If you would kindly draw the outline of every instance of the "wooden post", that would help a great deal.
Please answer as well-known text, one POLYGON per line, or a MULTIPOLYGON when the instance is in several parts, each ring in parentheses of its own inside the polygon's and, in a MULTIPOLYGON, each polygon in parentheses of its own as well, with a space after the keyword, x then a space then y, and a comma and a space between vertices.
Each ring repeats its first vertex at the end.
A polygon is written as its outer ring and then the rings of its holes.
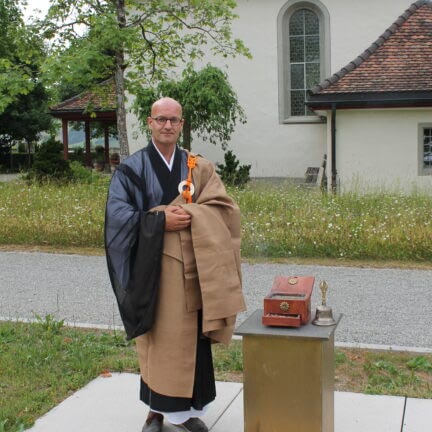
POLYGON ((62 120, 62 130, 63 148, 63 152, 64 160, 68 160, 68 120, 64 118, 62 120))
POLYGON ((104 123, 104 148, 105 164, 109 164, 109 123, 104 123))
POLYGON ((90 122, 89 120, 85 120, 85 137, 86 155, 85 157, 86 165, 91 167, 92 166, 91 153, 90 134, 90 122))

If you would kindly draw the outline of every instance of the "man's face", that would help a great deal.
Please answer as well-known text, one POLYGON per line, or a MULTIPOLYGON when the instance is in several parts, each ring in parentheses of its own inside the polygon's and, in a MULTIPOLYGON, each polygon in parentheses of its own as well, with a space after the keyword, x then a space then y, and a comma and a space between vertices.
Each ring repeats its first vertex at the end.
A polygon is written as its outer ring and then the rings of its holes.
POLYGON ((151 113, 151 117, 147 117, 147 122, 152 134, 153 142, 159 147, 174 147, 176 144, 183 127, 182 112, 181 106, 173 100, 167 99, 162 99, 153 105, 151 113), (173 119, 174 123, 176 119, 181 121, 177 124, 172 124, 171 120, 167 120, 166 122, 160 121, 166 119, 173 119))

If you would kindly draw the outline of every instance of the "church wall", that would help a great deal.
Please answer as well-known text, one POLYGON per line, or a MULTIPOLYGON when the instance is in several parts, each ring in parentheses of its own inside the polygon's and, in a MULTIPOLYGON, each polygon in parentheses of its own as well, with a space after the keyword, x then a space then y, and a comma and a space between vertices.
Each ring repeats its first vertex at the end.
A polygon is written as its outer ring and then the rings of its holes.
MULTIPOLYGON (((207 59, 217 66, 227 69, 230 81, 236 90, 239 100, 247 115, 247 124, 238 125, 230 143, 230 147, 242 163, 252 164, 251 175, 259 177, 303 177, 308 166, 319 166, 326 151, 327 125, 323 123, 282 124, 279 116, 278 38, 277 20, 280 10, 289 3, 284 0, 238 0, 237 14, 241 17, 234 22, 234 36, 241 38, 250 49, 253 57, 252 61, 239 57, 228 60, 214 57, 207 59)), ((373 42, 413 3, 406 0, 311 0, 310 3, 322 5, 327 9, 329 17, 330 65, 331 73, 336 72, 362 52, 373 42)), ((195 139, 192 145, 193 151, 201 153, 215 162, 223 162, 223 151, 219 148, 195 139)), ((131 150, 137 150, 147 141, 139 135, 136 140, 137 129, 130 126, 136 122, 130 114, 129 118, 131 150)))
POLYGON ((423 154, 422 141, 419 135, 419 125, 427 124, 432 128, 432 109, 414 109, 390 109, 338 110, 336 116, 336 165, 339 183, 342 191, 351 190, 365 191, 372 190, 385 190, 407 192, 418 190, 430 191, 432 184, 432 175, 421 175, 423 154))

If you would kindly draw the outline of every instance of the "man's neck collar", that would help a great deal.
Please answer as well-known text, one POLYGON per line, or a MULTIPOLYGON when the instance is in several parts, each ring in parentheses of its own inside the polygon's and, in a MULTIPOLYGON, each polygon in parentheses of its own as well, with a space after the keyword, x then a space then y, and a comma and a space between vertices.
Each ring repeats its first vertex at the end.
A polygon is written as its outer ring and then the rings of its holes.
POLYGON ((164 155, 158 147, 154 142, 152 138, 151 141, 151 143, 154 147, 162 159, 169 169, 171 172, 173 164, 175 155, 176 147, 178 146, 174 146, 174 147, 171 154, 172 155, 164 155), (167 158, 166 156, 167 156, 169 157, 167 158))

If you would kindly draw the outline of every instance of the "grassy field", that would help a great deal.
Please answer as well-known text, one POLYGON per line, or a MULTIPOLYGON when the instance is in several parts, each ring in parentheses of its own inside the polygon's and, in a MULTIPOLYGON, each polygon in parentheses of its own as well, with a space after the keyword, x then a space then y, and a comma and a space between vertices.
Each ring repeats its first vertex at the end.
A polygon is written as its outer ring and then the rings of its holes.
MULTIPOLYGON (((419 263, 430 263, 432 259, 432 197, 420 194, 398 195, 373 193, 365 195, 352 194, 334 195, 323 194, 318 190, 306 190, 287 184, 275 186, 252 184, 242 190, 234 189, 230 190, 242 210, 242 257, 253 259, 279 259, 294 257, 345 260, 407 261, 419 263)), ((87 184, 77 183, 62 187, 54 184, 38 185, 28 185, 23 182, 0 183, 0 245, 46 246, 68 248, 103 248, 103 234, 104 212, 108 180, 103 178, 87 184)))
POLYGON ((366 259, 391 260, 430 261, 432 256, 432 197, 417 195, 391 195, 374 193, 366 195, 350 194, 339 195, 323 194, 318 189, 306 191, 300 188, 279 186, 268 189, 257 187, 233 192, 242 210, 243 220, 243 239, 242 255, 248 257, 296 257, 345 259, 362 260, 366 259))
POLYGON ((79 183, 61 186, 56 184, 35 185, 28 185, 24 182, 0 183, 0 243, 10 245, 37 245, 91 247, 101 248, 103 244, 104 209, 107 191, 107 182, 104 178, 89 184, 79 183))
MULTIPOLYGON (((125 340, 123 332, 115 332, 75 329, 63 327, 62 322, 54 320, 51 316, 46 316, 31 324, 0 322, 0 432, 18 432, 30 426, 36 419, 94 378, 100 375, 108 376, 112 372, 130 372, 139 373, 134 343, 125 340)), ((374 352, 361 350, 337 349, 335 355, 335 382, 337 390, 377 394, 386 394, 425 398, 432 398, 432 355, 415 355, 407 353, 383 352, 374 352)), ((242 381, 242 352, 241 341, 232 341, 229 347, 218 345, 213 346, 215 372, 217 380, 242 381)))

